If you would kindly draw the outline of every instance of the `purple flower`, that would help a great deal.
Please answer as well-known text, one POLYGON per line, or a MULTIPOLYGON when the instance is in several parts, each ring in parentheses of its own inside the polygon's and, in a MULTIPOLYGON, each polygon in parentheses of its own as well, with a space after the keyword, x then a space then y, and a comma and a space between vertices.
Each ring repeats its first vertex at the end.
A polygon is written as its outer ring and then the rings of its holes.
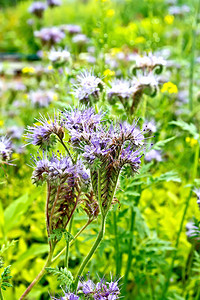
POLYGON ((114 97, 119 97, 121 99, 129 99, 133 93, 134 89, 135 88, 131 87, 131 81, 119 80, 118 79, 111 82, 111 89, 110 87, 107 91, 108 99, 110 100, 114 97))
POLYGON ((58 28, 56 27, 52 27, 50 28, 43 28, 39 31, 35 31, 34 34, 36 37, 40 38, 43 43, 43 44, 47 44, 47 45, 51 46, 60 42, 65 37, 65 33, 58 28))
POLYGON ((10 126, 7 130, 7 133, 10 138, 15 139, 20 139, 22 136, 24 129, 23 127, 13 126, 11 128, 10 126))
POLYGON ((60 6, 62 4, 61 0, 47 0, 47 5, 52 8, 58 6, 60 6))
POLYGON ((150 151, 145 154, 145 160, 148 161, 156 160, 157 162, 161 162, 162 160, 161 152, 159 150, 151 149, 150 151))
POLYGON ((194 191, 197 197, 197 203, 199 207, 200 210, 200 189, 195 189, 194 191))
POLYGON ((84 34, 80 34, 82 33, 78 34, 77 34, 72 37, 72 41, 74 44, 83 45, 89 42, 89 41, 88 37, 84 34))
POLYGON ((53 134, 58 136, 60 140, 62 140, 64 136, 64 131, 62 125, 62 124, 59 119, 59 118, 54 117, 54 120, 48 120, 44 117, 41 117, 41 119, 37 120, 39 122, 33 126, 28 126, 28 133, 26 136, 29 141, 34 145, 36 145, 42 148, 45 148, 51 146, 55 141, 54 137, 53 139, 52 137, 52 133, 53 134))
POLYGON ((0 161, 6 162, 7 161, 10 159, 12 151, 12 145, 10 139, 5 136, 1 136, 3 137, 0 137, 0 161))
POLYGON ((53 48, 54 49, 51 49, 48 53, 48 59, 54 63, 56 62, 57 63, 61 63, 68 62, 70 58, 70 53, 67 49, 61 50, 63 49, 59 49, 57 50, 53 48))
POLYGON ((145 130, 149 130, 151 132, 155 133, 157 129, 156 126, 155 120, 150 120, 152 121, 145 121, 143 125, 143 129, 145 130))
POLYGON ((186 233, 187 237, 189 240, 192 239, 200 240, 200 234, 199 229, 196 225, 195 227, 195 223, 191 221, 187 223, 186 226, 186 233))
POLYGON ((29 8, 28 11, 33 14, 40 18, 42 18, 43 14, 47 7, 45 3, 38 1, 34 2, 33 2, 29 8))
POLYGON ((29 94, 29 98, 34 106, 42 107, 46 107, 55 99, 57 99, 57 94, 54 92, 50 90, 48 91, 40 90, 36 90, 38 91, 31 91, 29 94))
POLYGON ((81 32, 81 27, 79 25, 69 24, 63 24, 65 25, 61 25, 60 28, 61 30, 66 32, 70 34, 77 34, 81 32))
POLYGON ((101 90, 103 87, 103 83, 101 79, 93 75, 92 72, 88 72, 86 71, 78 76, 77 75, 78 84, 76 87, 75 94, 77 98, 81 101, 84 101, 89 102, 91 97, 95 99, 97 99, 99 98, 99 94, 101 90))

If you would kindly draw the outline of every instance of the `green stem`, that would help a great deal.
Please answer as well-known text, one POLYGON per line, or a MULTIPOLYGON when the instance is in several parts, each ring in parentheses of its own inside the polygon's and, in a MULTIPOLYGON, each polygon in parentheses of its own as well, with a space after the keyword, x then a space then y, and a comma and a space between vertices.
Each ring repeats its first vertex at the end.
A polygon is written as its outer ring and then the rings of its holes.
POLYGON ((25 299, 26 297, 32 289, 40 280, 43 276, 45 272, 45 268, 51 265, 51 260, 53 255, 53 251, 54 249, 48 253, 50 254, 48 255, 47 260, 43 268, 40 272, 32 282, 26 290, 22 295, 20 298, 20 300, 25 299))
MULTIPOLYGON (((74 237, 72 241, 69 243, 69 247, 71 247, 74 243, 76 239, 85 229, 92 221, 93 220, 88 220, 88 221, 78 232, 74 237)), ((51 264, 52 264, 65 252, 67 247, 66 246, 52 259, 51 264)))
POLYGON ((73 164, 75 163, 74 159, 73 159, 69 150, 65 144, 62 139, 59 139, 59 142, 62 144, 66 151, 69 157, 70 157, 73 164))
POLYGON ((3 295, 0 287, 0 300, 4 300, 3 295))
MULTIPOLYGON (((177 249, 179 245, 180 237, 183 227, 183 224, 185 220, 186 215, 189 205, 193 190, 192 191, 192 187, 191 189, 188 198, 187 198, 185 207, 181 221, 177 237, 175 245, 176 250, 177 249)), ((166 283, 164 287, 161 299, 165 299, 166 294, 168 290, 170 280, 173 270, 174 265, 176 258, 176 252, 175 250, 173 256, 169 271, 167 277, 166 283)))
MULTIPOLYGON (((69 254, 69 245, 70 241, 69 236, 67 242, 66 246, 66 250, 65 263, 66 268, 68 268, 69 254)), ((69 228, 68 233, 69 231, 69 235, 71 233, 73 220, 73 215, 70 221, 69 228)))
POLYGON ((200 0, 198 1, 198 5, 196 15, 192 29, 192 46, 191 53, 190 70, 190 74, 189 91, 189 108, 191 112, 193 108, 193 92, 194 78, 194 74, 195 58, 196 40, 196 31, 198 23, 199 14, 200 8, 200 0))
POLYGON ((102 240, 104 235, 105 228, 106 216, 103 216, 102 214, 101 224, 101 228, 95 241, 93 245, 88 254, 83 261, 75 278, 74 285, 74 289, 76 292, 77 288, 79 279, 83 272, 86 266, 95 252, 102 240))
POLYGON ((120 274, 120 264, 119 249, 118 233, 117 226, 117 216, 116 211, 113 211, 113 222, 114 226, 115 242, 115 251, 116 267, 116 276, 119 276, 120 274))

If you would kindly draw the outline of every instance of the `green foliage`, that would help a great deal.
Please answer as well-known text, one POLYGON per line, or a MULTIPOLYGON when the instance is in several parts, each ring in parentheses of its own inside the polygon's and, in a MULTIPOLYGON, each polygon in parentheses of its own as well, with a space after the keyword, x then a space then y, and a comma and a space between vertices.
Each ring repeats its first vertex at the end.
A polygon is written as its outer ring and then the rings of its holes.
POLYGON ((199 134, 197 130, 197 127, 192 123, 189 124, 183 121, 184 120, 180 120, 178 121, 174 121, 170 122, 170 124, 175 125, 179 127, 183 130, 186 131, 194 137, 194 139, 199 139, 199 134))
POLYGON ((70 287, 73 281, 73 277, 70 271, 66 268, 60 268, 56 267, 56 268, 47 267, 45 268, 48 273, 52 274, 52 275, 57 277, 57 280, 60 286, 64 288, 67 288, 67 290, 70 290, 70 287))
POLYGON ((7 266, 7 268, 6 266, 1 274, 0 283, 0 289, 5 290, 6 290, 7 287, 13 287, 13 286, 10 282, 9 284, 9 280, 13 277, 9 275, 11 273, 10 268, 12 266, 7 266))

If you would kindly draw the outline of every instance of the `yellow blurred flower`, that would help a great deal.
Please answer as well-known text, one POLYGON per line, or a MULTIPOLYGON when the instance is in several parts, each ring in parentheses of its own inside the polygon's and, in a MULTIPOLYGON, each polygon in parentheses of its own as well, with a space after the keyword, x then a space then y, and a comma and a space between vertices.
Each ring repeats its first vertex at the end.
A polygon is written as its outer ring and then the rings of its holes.
POLYGON ((0 126, 3 126, 4 125, 4 121, 2 120, 0 120, 0 126))
POLYGON ((178 93, 178 89, 176 85, 171 82, 167 82, 165 83, 164 83, 162 88, 161 91, 162 93, 167 92, 170 94, 176 93, 174 94, 178 93))
POLYGON ((109 9, 108 11, 107 9, 106 15, 107 17, 111 17, 115 14, 115 10, 113 9, 109 9))
POLYGON ((54 94, 53 99, 55 101, 59 100, 58 99, 58 95, 56 94, 54 94))
POLYGON ((111 69, 106 69, 103 73, 104 76, 106 77, 110 77, 115 76, 115 71, 109 70, 111 69))
POLYGON ((191 147, 195 147, 193 146, 197 145, 198 142, 199 141, 193 138, 187 137, 186 136, 185 141, 189 144, 190 144, 191 147))
POLYGON ((111 55, 114 56, 118 53, 121 52, 121 48, 111 48, 111 55))
POLYGON ((52 64, 51 66, 50 64, 48 67, 48 70, 52 70, 53 68, 52 64))
POLYGON ((174 16, 172 15, 166 15, 164 18, 165 23, 170 25, 173 24, 174 20, 174 16))
POLYGON ((19 159, 20 158, 20 154, 18 153, 13 153, 12 156, 13 159, 19 159))
POLYGON ((138 36, 140 37, 136 37, 134 41, 135 44, 143 44, 147 41, 146 40, 143 36, 138 36))
POLYGON ((22 70, 23 75, 24 74, 31 73, 31 74, 35 73, 35 69, 32 67, 24 67, 22 70))

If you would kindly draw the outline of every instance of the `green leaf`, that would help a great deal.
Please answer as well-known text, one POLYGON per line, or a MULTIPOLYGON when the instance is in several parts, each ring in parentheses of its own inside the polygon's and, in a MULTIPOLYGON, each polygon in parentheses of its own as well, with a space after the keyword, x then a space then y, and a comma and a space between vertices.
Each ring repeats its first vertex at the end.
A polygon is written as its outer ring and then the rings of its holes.
POLYGON ((5 245, 4 243, 0 249, 0 255, 1 255, 11 247, 14 246, 17 241, 16 240, 12 240, 11 242, 8 241, 5 245))
POLYGON ((195 139, 199 139, 199 135, 197 129, 195 125, 191 123, 189 124, 181 120, 177 121, 173 121, 168 124, 172 124, 177 126, 191 134, 194 138, 195 139))
POLYGON ((65 268, 61 268, 59 269, 58 267, 54 268, 48 267, 46 268, 45 268, 48 273, 52 274, 57 277, 57 280, 61 286, 66 288, 67 286, 67 290, 69 290, 71 285, 73 281, 73 277, 71 273, 65 266, 65 268))
POLYGON ((5 227, 5 231, 7 232, 13 228, 20 222, 22 217, 28 209, 28 208, 33 201, 34 198, 33 197, 29 197, 28 194, 25 194, 19 198, 11 203, 5 210, 4 213, 5 227))
POLYGON ((154 144, 152 148, 156 150, 160 150, 168 143, 176 138, 176 136, 173 136, 173 137, 160 141, 155 144, 154 144))

